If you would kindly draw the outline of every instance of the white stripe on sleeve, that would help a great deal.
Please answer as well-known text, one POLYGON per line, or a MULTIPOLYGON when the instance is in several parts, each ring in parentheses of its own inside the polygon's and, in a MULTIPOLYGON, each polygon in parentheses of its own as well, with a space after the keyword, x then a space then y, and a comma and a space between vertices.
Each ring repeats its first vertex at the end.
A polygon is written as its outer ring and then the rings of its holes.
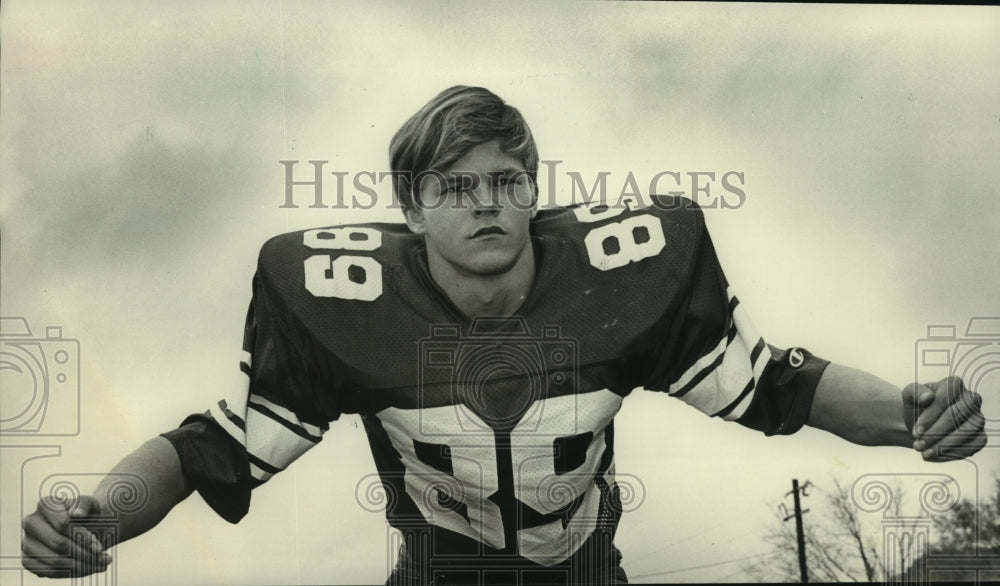
MULTIPOLYGON (((708 415, 718 415, 727 420, 737 420, 746 410, 752 400, 758 380, 771 355, 769 348, 762 340, 744 308, 737 301, 732 313, 731 326, 725 337, 708 353, 700 358, 669 388, 668 392, 708 415), (754 348, 761 346, 758 356, 753 356, 754 348)), ((727 295, 732 305, 733 299, 732 290, 728 290, 727 295)))

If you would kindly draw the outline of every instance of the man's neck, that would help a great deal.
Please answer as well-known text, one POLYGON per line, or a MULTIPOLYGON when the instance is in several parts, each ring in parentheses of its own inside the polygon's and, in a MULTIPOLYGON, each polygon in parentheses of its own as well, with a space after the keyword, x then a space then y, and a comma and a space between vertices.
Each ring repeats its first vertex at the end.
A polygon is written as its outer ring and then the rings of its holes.
POLYGON ((530 240, 524 252, 510 269, 502 273, 491 275, 476 275, 462 270, 441 258, 429 258, 429 267, 432 278, 456 306, 469 318, 485 316, 510 316, 521 307, 530 290, 535 278, 535 256, 530 240))

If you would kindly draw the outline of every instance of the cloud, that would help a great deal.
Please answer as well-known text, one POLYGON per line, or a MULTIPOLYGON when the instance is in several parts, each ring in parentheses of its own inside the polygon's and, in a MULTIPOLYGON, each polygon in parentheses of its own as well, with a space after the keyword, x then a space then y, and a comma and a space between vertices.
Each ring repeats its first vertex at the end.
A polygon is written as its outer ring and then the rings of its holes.
MULTIPOLYGON (((128 415, 121 436, 146 436, 217 399, 239 339, 256 249, 267 235, 347 219, 328 210, 280 210, 284 176, 278 158, 329 160, 328 170, 384 169, 389 136, 424 101, 454 82, 487 85, 522 110, 531 123, 543 155, 587 176, 613 169, 615 190, 628 170, 645 177, 659 170, 740 170, 746 173, 747 202, 743 208, 709 215, 710 226, 726 270, 765 336, 855 359, 895 380, 911 375, 913 343, 928 322, 964 325, 970 315, 1000 311, 992 292, 1000 288, 995 152, 999 152, 997 13, 979 9, 623 3, 326 3, 286 2, 173 4, 40 2, 4 4, 0 155, 2 159, 4 312, 25 313, 36 326, 59 323, 84 346, 84 376, 92 422, 107 412, 128 415)), ((660 463, 664 444, 699 457, 671 459, 669 476, 640 462, 635 469, 655 494, 670 495, 672 478, 690 485, 722 473, 704 471, 736 448, 745 465, 764 463, 769 474, 792 474, 793 464, 773 464, 773 453, 799 449, 815 462, 813 437, 748 442, 738 429, 683 416, 651 398, 630 398, 619 425, 624 470, 628 445, 660 463), (649 438, 668 419, 670 436, 649 438)), ((232 530, 253 552, 266 548, 253 531, 328 494, 350 495, 360 469, 371 471, 362 433, 340 421, 323 456, 304 461, 260 494, 255 521, 232 530), (329 466, 330 459, 351 461, 351 472, 329 466)), ((223 551, 226 576, 196 574, 216 561, 133 572, 167 581, 189 570, 193 581, 259 581, 260 564, 233 549, 223 551)), ((328 558, 305 570, 290 556, 266 574, 281 582, 312 571, 318 581, 340 573, 345 558, 328 558)), ((204 522, 205 509, 173 515, 209 548, 236 538, 204 522)), ((334 521, 385 536, 383 521, 337 501, 334 521)), ((133 545, 137 560, 160 544, 178 550, 177 533, 167 529, 133 545)), ((648 554, 650 527, 631 533, 632 558, 648 554)), ((349 559, 382 577, 384 551, 349 559)), ((325 534, 302 548, 341 549, 343 536, 325 534)), ((661 521, 677 513, 677 499, 644 509, 661 521)), ((105 433, 79 439, 96 451, 107 449, 105 433)), ((307 519, 317 535, 331 518, 324 513, 307 519)), ((743 499, 756 500, 761 491, 746 489, 743 499)))
POLYGON ((247 175, 253 172, 255 161, 246 153, 231 151, 220 153, 197 147, 174 148, 154 137, 138 136, 115 162, 66 176, 56 174, 37 176, 21 198, 13 205, 12 216, 19 218, 18 231, 28 250, 59 250, 47 262, 48 270, 70 277, 77 270, 88 270, 90 264, 109 263, 124 270, 129 263, 154 256, 191 253, 175 246, 199 245, 212 223, 220 220, 247 175), (171 243, 173 250, 164 250, 164 243, 171 243))

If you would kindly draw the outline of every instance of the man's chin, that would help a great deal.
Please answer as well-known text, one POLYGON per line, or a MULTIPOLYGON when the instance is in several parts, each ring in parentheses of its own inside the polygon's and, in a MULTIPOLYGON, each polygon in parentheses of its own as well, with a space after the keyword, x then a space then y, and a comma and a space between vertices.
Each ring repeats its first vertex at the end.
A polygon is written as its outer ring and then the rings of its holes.
POLYGON ((512 261, 503 262, 497 261, 498 262, 484 263, 473 266, 469 272, 481 277, 501 277, 511 272, 516 263, 512 261))
POLYGON ((509 253, 505 254, 501 253, 492 252, 482 254, 468 262, 465 268, 469 274, 475 275, 481 277, 497 277, 502 276, 512 271, 517 263, 517 256, 509 253))

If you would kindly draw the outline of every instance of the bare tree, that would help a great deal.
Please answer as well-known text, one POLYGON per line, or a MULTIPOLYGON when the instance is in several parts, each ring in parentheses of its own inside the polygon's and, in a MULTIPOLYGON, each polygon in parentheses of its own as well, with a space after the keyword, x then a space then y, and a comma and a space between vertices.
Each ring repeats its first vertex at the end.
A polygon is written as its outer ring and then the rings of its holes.
POLYGON ((959 581, 992 582, 1000 581, 1000 473, 996 473, 992 492, 975 502, 967 498, 960 501, 945 513, 932 516, 934 525, 939 537, 932 545, 927 562, 931 569, 929 576, 930 581, 959 581), (935 563, 935 557, 945 562, 940 564, 935 563))
MULTIPOLYGON (((879 519, 888 517, 897 520, 893 528, 900 534, 916 534, 920 516, 904 514, 905 490, 898 482, 886 488, 892 493, 882 516, 874 516, 860 510, 850 488, 834 477, 828 480, 826 489, 817 489, 823 498, 808 499, 809 514, 805 516, 804 529, 809 581, 842 582, 879 582, 887 578, 908 582, 933 581, 987 581, 1000 579, 1000 473, 994 480, 993 491, 976 502, 966 499, 958 501, 946 511, 931 516, 935 534, 928 551, 914 551, 911 542, 892 541, 893 552, 885 551, 879 519)), ((773 554, 761 561, 744 568, 748 579, 764 582, 778 581, 798 582, 800 578, 795 527, 791 522, 785 522, 787 516, 775 505, 775 520, 766 527, 761 539, 772 546, 773 554)))
MULTIPOLYGON (((885 573, 880 528, 861 516, 849 489, 832 477, 825 488, 816 487, 823 499, 810 499, 810 513, 804 517, 804 537, 809 581, 836 582, 873 582, 882 580, 885 573)), ((748 578, 763 582, 781 581, 797 583, 800 579, 796 531, 793 524, 785 521, 786 517, 776 506, 775 522, 768 526, 762 538, 773 547, 775 555, 745 568, 748 578)), ((902 487, 898 485, 892 487, 892 506, 898 514, 904 495, 902 487)), ((907 567, 911 562, 908 551, 900 551, 897 559, 905 559, 907 567)))
POLYGON ((977 553, 995 556, 1000 554, 1000 472, 994 478, 993 491, 977 503, 964 499, 946 513, 934 516, 933 521, 940 534, 940 538, 934 549, 934 553, 949 554, 977 553))

